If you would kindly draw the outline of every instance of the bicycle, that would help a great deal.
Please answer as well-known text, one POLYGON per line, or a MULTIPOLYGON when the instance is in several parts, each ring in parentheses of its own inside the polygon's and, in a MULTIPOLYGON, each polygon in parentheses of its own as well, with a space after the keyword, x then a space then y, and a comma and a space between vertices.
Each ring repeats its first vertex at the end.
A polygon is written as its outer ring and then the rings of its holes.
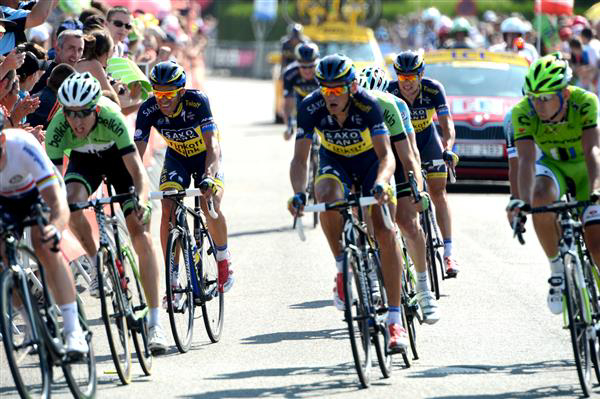
POLYGON ((130 383, 132 365, 130 343, 132 337, 139 363, 145 375, 151 375, 152 363, 152 354, 148 347, 148 331, 147 320, 149 309, 146 303, 144 291, 141 285, 139 271, 133 253, 129 247, 121 245, 120 228, 113 203, 122 203, 128 200, 134 200, 134 209, 138 207, 138 198, 132 186, 130 192, 103 198, 96 198, 85 202, 69 204, 71 212, 92 208, 95 213, 99 232, 99 247, 96 260, 98 284, 102 318, 105 326, 111 354, 118 376, 122 383, 126 385, 130 383), (113 240, 109 238, 108 225, 112 228, 113 240), (110 211, 110 215, 106 215, 105 208, 108 204, 110 211), (135 284, 130 284, 133 278, 135 284))
MULTIPOLYGON (((419 359, 416 343, 416 330, 414 320, 416 319, 422 325, 422 320, 418 312, 419 307, 416 296, 416 281, 414 273, 414 264, 408 253, 407 247, 403 237, 399 235, 399 241, 402 246, 402 250, 404 266, 401 279, 402 287, 403 322, 409 337, 409 341, 414 360, 419 359)), ((403 353, 403 359, 407 367, 410 367, 410 362, 407 353, 403 353)))
MULTIPOLYGON (((387 298, 382 275, 377 244, 369 234, 363 218, 362 207, 377 204, 375 197, 362 197, 358 194, 348 194, 345 200, 328 203, 319 203, 305 206, 303 212, 320 212, 335 210, 340 212, 345 222, 341 239, 344 257, 343 275, 345 302, 344 320, 347 324, 355 366, 361 386, 366 389, 370 383, 371 355, 370 347, 373 342, 382 375, 387 379, 391 375, 392 365, 392 353, 388 351, 387 344, 389 339, 386 323, 388 311, 387 298), (351 211, 354 207, 358 208, 358 216, 351 211)), ((383 208, 385 226, 389 229, 394 229, 387 204, 383 208)), ((295 218, 294 225, 302 226, 300 221, 295 218)), ((303 240, 303 236, 298 229, 299 237, 303 240)), ((298 208, 300 204, 293 204, 298 208)))
POLYGON ((570 330, 571 339, 578 376, 584 395, 588 397, 591 391, 591 368, 593 364, 597 380, 600 382, 600 346, 598 334, 600 317, 600 277, 598 269, 594 266, 584 241, 582 222, 572 215, 572 211, 579 214, 578 210, 593 203, 589 201, 559 201, 549 205, 532 208, 526 204, 513 220, 513 232, 521 244, 525 243, 522 235, 527 214, 551 212, 558 214, 558 222, 561 228, 562 234, 559 240, 559 253, 564 266, 564 281, 563 300, 563 325, 570 330))
MULTIPOLYGON (((190 349, 193 334, 194 314, 195 306, 201 306, 206 330, 212 343, 218 342, 222 333, 224 313, 224 295, 218 288, 218 271, 215 245, 207 228, 200 205, 200 197, 203 191, 209 189, 207 181, 202 183, 200 188, 154 192, 150 193, 150 199, 169 199, 175 204, 175 224, 171 219, 170 223, 165 263, 166 271, 167 307, 172 333, 179 352, 184 353, 190 349), (184 204, 184 197, 194 197, 195 204, 193 209, 184 204), (193 236, 189 231, 187 215, 192 215, 194 222, 193 236)), ((209 199, 208 204, 209 215, 216 220, 218 216, 209 199)))
MULTIPOLYGON (((10 370, 17 390, 22 398, 37 397, 50 398, 53 373, 53 367, 61 367, 70 390, 75 398, 91 398, 95 396, 97 382, 95 357, 91 341, 92 337, 81 300, 76 296, 79 322, 89 347, 88 354, 76 355, 66 353, 62 328, 58 318, 60 311, 47 287, 47 282, 44 268, 32 250, 18 241, 17 226, 5 224, 3 220, 0 224, 0 237, 5 246, 6 262, 2 261, 3 271, 0 277, 0 330, 10 370), (32 282, 33 272, 31 266, 37 266, 37 272, 41 282, 41 295, 37 301, 31 291, 34 286, 32 282)), ((50 210, 39 202, 33 206, 32 214, 22 222, 22 226, 37 226, 41 228, 49 224, 43 214, 50 210)), ((58 252, 58 240, 54 239, 52 250, 58 252)))

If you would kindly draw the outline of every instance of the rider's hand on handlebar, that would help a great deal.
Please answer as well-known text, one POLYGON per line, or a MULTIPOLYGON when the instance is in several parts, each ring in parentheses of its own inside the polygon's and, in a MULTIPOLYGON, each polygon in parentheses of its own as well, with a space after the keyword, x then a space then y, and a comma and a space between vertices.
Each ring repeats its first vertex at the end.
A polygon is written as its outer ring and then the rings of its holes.
POLYGON ((306 194, 302 192, 296 194, 288 200, 288 209, 291 214, 295 217, 300 217, 304 215, 302 211, 305 204, 306 206, 306 194))
POLYGON ((150 222, 152 213, 152 203, 149 201, 144 202, 146 203, 141 204, 137 210, 136 214, 138 218, 142 223, 143 225, 147 225, 150 222))
MULTIPOLYGON (((507 216, 508 221, 510 226, 514 228, 515 226, 515 218, 518 216, 522 209, 528 208, 528 206, 523 200, 511 197, 511 198, 506 208, 507 216)), ((525 227, 522 227, 523 232, 525 227)), ((523 220, 524 225, 525 220, 523 220)))
POLYGON ((445 162, 451 162, 454 169, 459 162, 459 157, 457 154, 450 150, 444 150, 442 157, 445 162))
POLYGON ((373 195, 378 201, 379 205, 383 205, 383 204, 391 201, 394 195, 394 190, 392 186, 388 183, 376 183, 372 191, 373 195))
POLYGON ((420 199, 417 203, 416 201, 417 212, 421 212, 425 211, 429 208, 431 199, 430 198, 429 194, 426 192, 421 192, 420 195, 420 199))
POLYGON ((41 238, 42 242, 52 242, 53 247, 57 247, 62 237, 61 232, 57 229, 55 225, 51 224, 46 224, 41 230, 42 236, 41 238))
POLYGON ((202 193, 205 198, 210 198, 211 196, 216 194, 221 186, 221 184, 214 178, 210 176, 206 176, 200 183, 199 187, 202 193))
POLYGON ((290 138, 294 135, 294 120, 292 117, 288 117, 287 122, 287 127, 285 131, 284 132, 284 138, 286 141, 291 139, 290 138))

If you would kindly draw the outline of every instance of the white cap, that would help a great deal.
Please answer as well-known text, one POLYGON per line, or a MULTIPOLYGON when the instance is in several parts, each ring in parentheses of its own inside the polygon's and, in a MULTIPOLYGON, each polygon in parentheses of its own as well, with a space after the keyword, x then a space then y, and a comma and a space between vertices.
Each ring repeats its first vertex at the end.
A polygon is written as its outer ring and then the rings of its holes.
POLYGON ((516 33, 525 34, 525 28, 523 22, 517 17, 509 17, 502 22, 501 27, 501 33, 516 33))
POLYGON ((50 35, 50 31, 51 27, 46 23, 44 23, 44 24, 30 28, 27 35, 29 41, 30 40, 36 40, 44 42, 45 41, 49 39, 50 35))

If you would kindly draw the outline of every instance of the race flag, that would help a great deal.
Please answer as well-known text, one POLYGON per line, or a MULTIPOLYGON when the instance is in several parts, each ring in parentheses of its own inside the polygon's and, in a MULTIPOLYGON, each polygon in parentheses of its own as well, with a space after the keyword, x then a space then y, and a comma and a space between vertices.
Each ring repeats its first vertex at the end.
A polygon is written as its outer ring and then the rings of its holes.
POLYGON ((535 0, 534 7, 534 12, 538 14, 565 15, 572 15, 574 6, 574 0, 535 0))

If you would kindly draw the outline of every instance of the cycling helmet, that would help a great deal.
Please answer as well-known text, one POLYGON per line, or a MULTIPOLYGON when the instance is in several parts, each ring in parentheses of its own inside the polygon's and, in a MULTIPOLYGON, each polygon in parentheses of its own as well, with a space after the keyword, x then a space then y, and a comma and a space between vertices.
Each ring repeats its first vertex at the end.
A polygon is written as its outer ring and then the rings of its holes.
POLYGON ((74 71, 61 85, 57 94, 58 99, 61 105, 65 107, 91 107, 96 105, 102 95, 102 89, 99 81, 88 72, 81 74, 74 71))
POLYGON ((525 30, 525 27, 523 23, 520 18, 516 17, 509 17, 504 20, 501 24, 500 28, 502 33, 515 33, 524 34, 525 30))
POLYGON ((437 22, 441 16, 440 12, 437 8, 433 7, 429 7, 422 12, 421 18, 424 22, 431 21, 435 23, 437 23, 437 22))
POLYGON ((459 33, 457 32, 469 33, 471 26, 469 22, 466 18, 462 17, 457 17, 459 18, 454 19, 453 24, 451 29, 451 33, 459 33))
POLYGON ((150 74, 150 81, 152 85, 170 86, 174 86, 178 88, 184 87, 186 83, 186 74, 183 68, 174 61, 163 61, 153 67, 150 74))
POLYGON ((313 43, 301 43, 296 46, 294 51, 296 60, 302 63, 306 63, 315 62, 319 57, 319 50, 317 45, 313 43))
POLYGON ((483 14, 483 19, 484 21, 489 23, 493 23, 497 22, 498 18, 496 14, 493 10, 486 10, 483 14))
POLYGON ((530 92, 548 92, 557 91, 566 87, 569 83, 573 76, 571 68, 560 52, 554 52, 539 59, 531 65, 526 75, 523 90, 525 93, 530 92))
POLYGON ((288 27, 288 35, 292 37, 298 37, 302 35, 303 31, 303 27, 302 25, 298 23, 293 23, 295 24, 290 24, 288 27))
POLYGON ((425 62, 421 52, 416 52, 411 50, 407 50, 402 52, 398 54, 394 63, 394 68, 397 74, 419 74, 424 70, 425 66, 425 62))
POLYGON ((325 83, 343 82, 347 84, 351 83, 355 78, 355 69, 351 59, 342 54, 332 54, 334 55, 329 55, 321 59, 317 67, 315 75, 320 84, 325 83))
POLYGON ((358 82, 360 86, 366 89, 384 91, 387 89, 389 82, 386 76, 386 72, 380 67, 368 67, 363 69, 360 73, 358 77, 358 82))

